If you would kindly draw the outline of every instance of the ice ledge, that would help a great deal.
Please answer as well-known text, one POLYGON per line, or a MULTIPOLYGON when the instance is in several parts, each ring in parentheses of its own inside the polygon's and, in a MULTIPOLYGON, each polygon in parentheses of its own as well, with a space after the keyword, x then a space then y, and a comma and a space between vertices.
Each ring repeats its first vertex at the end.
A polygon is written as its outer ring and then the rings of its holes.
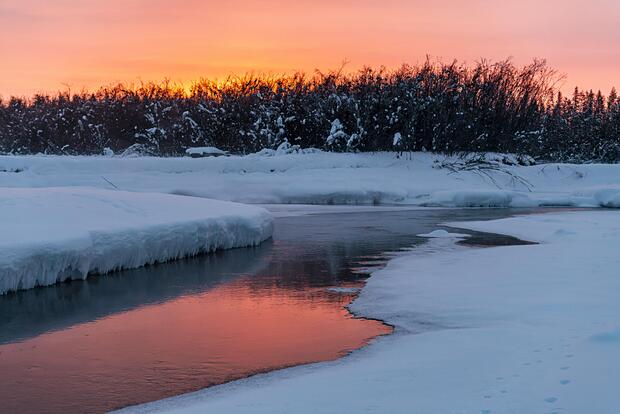
POLYGON ((84 279, 90 274, 102 274, 121 269, 128 269, 226 248, 254 246, 271 237, 273 224, 271 215, 262 208, 240 204, 206 199, 163 194, 126 192, 73 187, 36 189, 18 188, 0 188, 0 216, 2 231, 0 239, 0 294, 16 290, 49 285, 69 279, 84 279))

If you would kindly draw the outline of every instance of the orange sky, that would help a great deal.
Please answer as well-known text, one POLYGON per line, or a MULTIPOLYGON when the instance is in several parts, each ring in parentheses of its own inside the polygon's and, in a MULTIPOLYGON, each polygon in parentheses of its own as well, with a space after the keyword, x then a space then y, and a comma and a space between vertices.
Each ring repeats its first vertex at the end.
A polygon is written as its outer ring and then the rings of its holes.
POLYGON ((456 58, 470 62, 482 57, 496 60, 512 56, 517 63, 526 63, 536 56, 546 58, 551 66, 566 74, 565 90, 575 85, 608 91, 614 83, 620 87, 620 0, 527 0, 513 1, 491 0, 447 0, 435 2, 416 0, 139 0, 0 0, 0 95, 5 96, 54 91, 70 85, 73 90, 121 81, 160 80, 164 78, 187 82, 200 77, 218 77, 251 71, 272 72, 337 68, 345 58, 351 71, 363 65, 395 67, 403 63, 419 63, 427 54, 446 60, 456 58))

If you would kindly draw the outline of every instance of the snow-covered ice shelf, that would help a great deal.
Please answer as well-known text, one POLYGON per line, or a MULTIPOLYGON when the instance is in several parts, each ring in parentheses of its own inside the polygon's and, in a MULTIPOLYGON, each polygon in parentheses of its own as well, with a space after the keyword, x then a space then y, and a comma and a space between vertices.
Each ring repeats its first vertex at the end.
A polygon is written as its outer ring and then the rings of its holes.
POLYGON ((0 294, 15 290, 47 285, 69 279, 83 279, 92 273, 105 273, 124 268, 132 268, 220 249, 257 245, 272 235, 272 219, 270 214, 262 208, 201 198, 149 193, 136 193, 79 187, 31 189, 25 188, 0 188, 0 294))

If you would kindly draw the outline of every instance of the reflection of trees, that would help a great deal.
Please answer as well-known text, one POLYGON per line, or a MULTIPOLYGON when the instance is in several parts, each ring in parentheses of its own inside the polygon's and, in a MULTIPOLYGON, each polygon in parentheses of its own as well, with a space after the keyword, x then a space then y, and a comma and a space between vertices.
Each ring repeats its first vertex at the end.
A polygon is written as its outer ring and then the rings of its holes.
MULTIPOLYGON (((508 209, 439 209, 435 210, 422 210, 333 214, 326 214, 296 218, 280 218, 276 226, 276 239, 272 256, 268 264, 258 274, 243 282, 254 295, 291 295, 302 296, 309 300, 325 300, 325 296, 321 289, 312 289, 346 284, 364 279, 366 275, 358 269, 368 267, 362 262, 369 257, 374 262, 384 253, 407 248, 426 241, 416 235, 434 230, 441 222, 452 221, 483 220, 506 217, 515 212, 508 209)), ((520 209, 520 215, 528 211, 520 209)), ((377 267, 381 263, 372 263, 377 267)))
MULTIPOLYGON (((338 298, 328 292, 323 288, 353 283, 364 279, 367 275, 358 271, 360 260, 370 256, 375 256, 386 251, 412 245, 414 237, 401 238, 379 241, 371 237, 367 240, 354 240, 325 243, 297 241, 297 244, 281 252, 274 250, 274 254, 266 267, 253 277, 235 282, 247 287, 248 294, 256 296, 276 296, 302 298, 310 302, 327 300, 341 302, 338 298)), ((341 304, 346 304, 348 300, 344 296, 341 304)))
MULTIPOLYGON (((361 243, 349 243, 339 242, 322 246, 312 246, 306 245, 307 251, 296 250, 288 254, 273 258, 265 269, 260 272, 261 279, 270 279, 276 286, 291 289, 299 289, 311 286, 332 286, 340 282, 359 277, 351 272, 351 267, 359 257, 376 252, 371 246, 361 243)), ((252 285, 264 285, 263 281, 255 278, 248 283, 252 285)))
POLYGON ((205 291, 244 275, 255 275, 266 265, 272 245, 269 241, 255 248, 243 248, 221 251, 206 255, 100 276, 92 276, 86 281, 76 281, 45 287, 16 292, 0 297, 0 343, 31 337, 49 331, 63 328, 151 304, 170 300, 183 295, 193 294, 205 291))

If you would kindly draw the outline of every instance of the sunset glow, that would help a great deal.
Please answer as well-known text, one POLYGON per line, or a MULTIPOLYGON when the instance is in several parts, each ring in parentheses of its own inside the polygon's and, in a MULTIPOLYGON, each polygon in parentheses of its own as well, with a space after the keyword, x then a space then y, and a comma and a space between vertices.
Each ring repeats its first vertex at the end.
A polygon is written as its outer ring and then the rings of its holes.
POLYGON ((30 0, 0 2, 0 15, 2 64, 0 68, 0 96, 29 95, 38 92, 89 89, 115 82, 135 82, 168 78, 176 82, 188 83, 200 77, 219 78, 248 72, 287 73, 298 70, 308 71, 338 68, 346 58, 348 71, 365 65, 395 67, 405 63, 420 63, 427 55, 448 61, 454 58, 470 62, 483 58, 497 60, 512 57, 517 64, 528 63, 534 58, 546 58, 550 66, 566 75, 565 90, 577 86, 608 91, 618 80, 620 69, 619 29, 620 3, 614 0, 596 0, 586 3, 574 0, 500 2, 487 0, 460 1, 450 0, 440 5, 418 0, 387 0, 379 2, 367 0, 315 1, 249 0, 181 0, 173 2, 158 0, 59 1, 30 0))

